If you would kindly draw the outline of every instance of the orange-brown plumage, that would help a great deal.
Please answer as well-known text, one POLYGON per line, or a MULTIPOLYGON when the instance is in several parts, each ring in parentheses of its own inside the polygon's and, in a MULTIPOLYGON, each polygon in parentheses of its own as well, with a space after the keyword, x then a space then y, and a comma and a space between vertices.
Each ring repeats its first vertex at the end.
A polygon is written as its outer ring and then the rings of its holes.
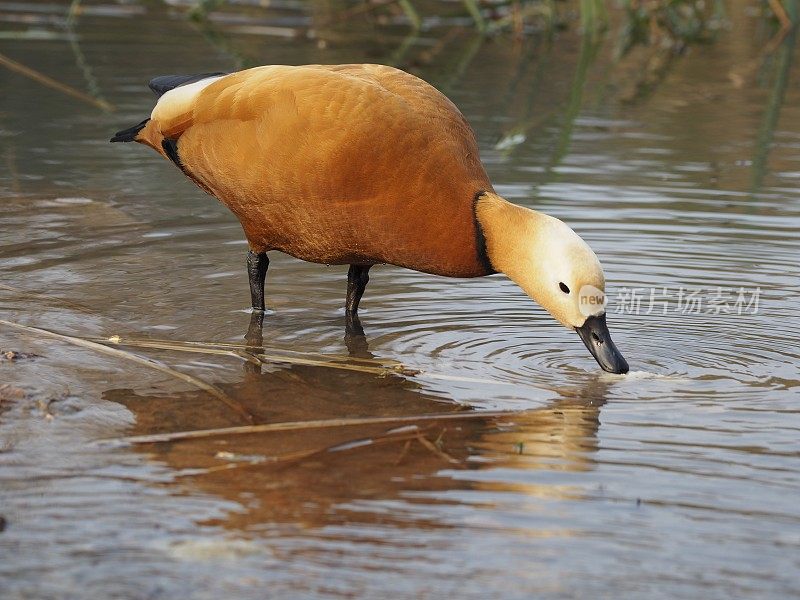
POLYGON ((595 254, 578 235, 558 219, 509 203, 495 194, 480 161, 474 133, 456 107, 431 85, 403 71, 380 65, 262 66, 228 75, 168 76, 154 79, 150 87, 163 94, 148 120, 118 134, 110 141, 137 141, 148 145, 178 165, 198 185, 224 202, 240 221, 250 246, 247 263, 253 309, 264 311, 264 280, 269 263, 266 251, 279 250, 303 260, 329 264, 349 264, 346 315, 353 322, 373 264, 387 263, 435 274, 454 277, 478 277, 498 271, 506 274, 564 325, 575 329, 603 368, 620 374, 629 367, 611 340, 605 321, 603 271, 595 254), (584 303, 587 291, 592 302, 584 303))
POLYGON ((441 275, 460 277, 482 276, 490 272, 480 254, 480 239, 474 212, 475 193, 492 188, 481 164, 474 135, 458 109, 432 86, 403 71, 380 65, 297 66, 269 66, 246 70, 218 79, 200 91, 184 111, 158 106, 138 139, 166 155, 161 145, 164 138, 177 140, 177 155, 186 174, 228 206, 240 221, 253 251, 279 250, 307 261, 331 264, 363 264, 388 263, 441 275))

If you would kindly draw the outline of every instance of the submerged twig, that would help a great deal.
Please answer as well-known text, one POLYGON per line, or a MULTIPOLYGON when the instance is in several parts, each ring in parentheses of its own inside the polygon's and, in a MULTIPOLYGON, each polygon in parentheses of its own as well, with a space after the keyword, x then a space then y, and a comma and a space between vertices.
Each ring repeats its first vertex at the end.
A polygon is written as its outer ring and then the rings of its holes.
MULTIPOLYGON (((336 452, 347 451, 358 448, 372 447, 390 443, 405 442, 400 459, 404 457, 410 448, 412 443, 421 433, 417 427, 411 426, 412 431, 392 431, 364 440, 353 440, 349 442, 303 450, 277 456, 267 456, 260 460, 241 462, 232 462, 203 468, 185 469, 175 477, 189 477, 236 469, 244 469, 268 466, 275 466, 280 467, 327 452, 336 452), (361 441, 365 443, 357 443, 361 441)), ((456 464, 463 464, 454 458, 456 464)), ((395 466, 400 462, 399 458, 395 466)))
POLYGON ((384 375, 395 373, 402 374, 414 374, 418 372, 406 368, 399 364, 387 364, 376 360, 360 359, 356 362, 350 362, 346 359, 314 358, 284 355, 272 353, 254 353, 248 350, 253 347, 245 344, 215 343, 160 340, 125 338, 116 335, 108 338, 90 338, 94 343, 107 344, 195 353, 209 354, 234 357, 251 362, 263 364, 270 362, 312 366, 316 366, 384 375), (358 364, 362 362, 375 364, 358 364))
POLYGON ((316 355, 294 351, 278 351, 290 352, 295 355, 280 354, 275 351, 252 353, 252 345, 223 342, 179 341, 131 338, 115 335, 108 338, 88 338, 95 343, 135 347, 219 355, 234 357, 251 362, 258 362, 262 364, 274 363, 329 368, 374 374, 379 376, 396 375, 414 376, 421 375, 428 378, 454 382, 499 385, 514 385, 509 382, 487 379, 435 373, 407 366, 397 361, 360 358, 354 359, 350 357, 329 357, 321 354, 316 355))
POLYGON ((419 432, 416 438, 419 443, 424 447, 443 460, 451 464, 460 464, 460 461, 445 452, 434 443, 429 440, 419 432))
POLYGON ((0 324, 36 335, 53 338, 68 343, 93 350, 143 365, 162 372, 192 385, 207 392, 225 404, 242 417, 249 423, 253 423, 253 417, 243 406, 214 385, 205 382, 195 377, 171 368, 157 361, 91 341, 76 337, 57 333, 51 331, 0 319, 0 324))
POLYGON ((407 440, 402 449, 401 452, 393 464, 394 466, 398 466, 403 460, 408 453, 411 447, 412 439, 407 440))
MULTIPOLYGON (((239 351, 252 351, 255 346, 251 343, 243 343, 215 341, 211 342, 192 340, 170 340, 151 338, 122 337, 118 335, 114 335, 107 338, 91 338, 100 343, 109 343, 142 347, 150 347, 164 349, 171 349, 191 352, 195 349, 206 350, 218 349, 222 352, 235 353, 239 351)), ((341 359, 357 364, 389 368, 395 368, 402 365, 395 361, 370 358, 356 358, 349 357, 341 359)), ((301 352, 293 350, 280 350, 280 351, 307 357, 315 355, 321 357, 320 360, 330 358, 323 354, 317 353, 301 352)), ((258 344, 256 348, 262 348, 258 344)))
POLYGON ((778 20, 780 25, 780 29, 784 36, 788 30, 792 27, 793 23, 786 11, 780 0, 768 0, 768 4, 778 20))
POLYGON ((68 85, 55 80, 0 53, 0 65, 25 76, 46 86, 95 106, 105 111, 111 111, 115 108, 105 100, 95 98, 68 85))
POLYGON ((106 101, 101 92, 99 83, 92 70, 80 46, 75 29, 76 22, 81 10, 81 0, 72 0, 71 4, 68 10, 65 28, 70 46, 75 58, 77 66, 82 73, 86 81, 91 97, 108 107, 103 110, 113 110, 112 105, 106 101))
POLYGON ((254 355, 245 351, 245 345, 240 349, 217 348, 215 344, 207 344, 191 342, 175 342, 156 340, 123 338, 118 335, 114 335, 107 338, 86 338, 90 341, 104 345, 127 346, 141 348, 165 350, 223 356, 229 356, 257 364, 264 362, 260 360, 254 355))
POLYGON ((728 76, 735 87, 740 88, 744 86, 747 81, 764 61, 765 58, 777 50, 792 31, 793 23, 785 9, 779 0, 769 0, 769 4, 778 21, 780 26, 778 30, 766 44, 756 57, 746 62, 741 67, 735 67, 729 72, 728 76))
POLYGON ((754 195, 760 190, 767 170, 767 164, 776 126, 777 126, 789 81, 789 76, 792 66, 797 35, 797 29, 789 29, 789 36, 783 40, 776 67, 777 72, 765 109, 755 148, 755 155, 752 162, 752 176, 751 190, 754 195))
POLYGON ((205 429, 134 436, 120 438, 97 440, 96 444, 146 444, 187 440, 233 435, 329 428, 352 426, 360 426, 377 425, 391 423, 413 423, 431 421, 502 417, 514 416, 520 411, 464 411, 466 412, 437 413, 418 415, 402 416, 347 418, 271 423, 245 426, 205 429))
POLYGON ((401 442, 405 441, 408 446, 421 434, 415 427, 412 432, 388 432, 365 440, 361 443, 357 440, 304 450, 298 451, 276 456, 267 456, 260 460, 241 462, 230 462, 220 465, 191 470, 183 476, 190 476, 234 469, 243 469, 266 466, 283 466, 327 452, 338 452, 347 451, 358 448, 371 447, 383 444, 401 442))

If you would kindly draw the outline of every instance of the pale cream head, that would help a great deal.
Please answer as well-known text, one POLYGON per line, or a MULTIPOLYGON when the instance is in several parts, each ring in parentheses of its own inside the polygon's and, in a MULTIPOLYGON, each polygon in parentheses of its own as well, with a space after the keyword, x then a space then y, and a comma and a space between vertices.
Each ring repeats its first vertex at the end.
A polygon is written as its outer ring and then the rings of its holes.
POLYGON ((494 268, 504 273, 558 321, 569 328, 580 328, 589 316, 603 314, 605 310, 604 301, 605 280, 602 268, 595 253, 569 226, 554 217, 512 204, 493 194, 486 194, 478 200, 476 212, 485 236, 488 256, 494 268))

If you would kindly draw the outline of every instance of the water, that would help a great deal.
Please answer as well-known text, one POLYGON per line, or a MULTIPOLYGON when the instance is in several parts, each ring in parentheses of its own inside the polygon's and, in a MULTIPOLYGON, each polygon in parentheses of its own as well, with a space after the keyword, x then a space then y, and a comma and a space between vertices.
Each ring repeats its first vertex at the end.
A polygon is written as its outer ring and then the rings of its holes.
POLYGON ((784 598, 800 594, 800 465, 798 265, 800 218, 800 93, 793 38, 760 60, 770 32, 743 2, 729 8, 730 30, 676 58, 653 90, 637 86, 646 51, 615 61, 619 15, 612 14, 612 31, 596 45, 573 33, 482 41, 449 21, 404 41, 405 28, 360 21, 321 30, 313 40, 283 35, 327 15, 325 7, 283 6, 257 14, 257 30, 241 31, 234 9, 209 32, 191 25, 178 10, 148 5, 88 5, 70 30, 56 4, 0 4, 0 53, 114 104, 113 114, 0 69, 0 236, 0 319, 87 339, 201 341, 217 353, 119 345, 221 389, 239 408, 161 370, 10 326, 0 325, 0 348, 40 355, 0 364, 0 514, 0 586, 4 598, 197 598, 285 596, 336 597, 520 597, 784 598), (610 328, 633 370, 627 377, 603 374, 575 335, 557 325, 502 276, 453 281, 390 267, 375 267, 361 309, 366 338, 344 335, 345 268, 305 264, 279 254, 271 258, 263 339, 267 364, 256 368, 221 344, 241 344, 250 321, 241 228, 229 213, 144 147, 110 146, 110 134, 146 117, 153 100, 144 83, 158 73, 230 70, 243 63, 396 62, 439 86, 459 105, 478 133, 484 162, 500 194, 565 219, 594 247, 607 270, 610 328), (452 419, 387 422, 133 445, 99 443, 124 436, 242 425, 242 411, 258 423, 449 414, 452 419))

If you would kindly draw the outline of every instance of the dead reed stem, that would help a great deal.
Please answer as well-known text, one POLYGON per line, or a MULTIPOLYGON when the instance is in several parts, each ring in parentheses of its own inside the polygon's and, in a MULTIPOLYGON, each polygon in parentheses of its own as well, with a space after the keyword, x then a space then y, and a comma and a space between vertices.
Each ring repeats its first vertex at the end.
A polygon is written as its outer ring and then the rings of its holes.
POLYGON ((104 100, 95 98, 68 85, 57 81, 0 53, 0 65, 27 77, 41 84, 56 90, 87 103, 91 104, 104 111, 111 111, 115 109, 111 104, 104 100))
POLYGON ((348 418, 284 422, 242 426, 162 433, 98 440, 96 444, 105 445, 145 444, 199 439, 222 436, 230 436, 252 434, 354 426, 365 426, 385 424, 417 423, 421 422, 459 420, 482 418, 509 417, 518 414, 518 411, 466 411, 462 412, 422 414, 418 415, 378 417, 348 418))
MULTIPOLYGON (((191 469, 187 472, 179 474, 180 477, 195 476, 199 474, 207 474, 221 471, 269 466, 275 466, 280 467, 327 452, 336 452, 391 443, 406 442, 406 453, 412 442, 418 439, 423 433, 415 427, 412 432, 388 432, 382 435, 364 440, 365 444, 352 445, 359 440, 352 440, 348 443, 343 443, 294 452, 276 456, 268 456, 261 460, 234 462, 230 462, 205 468, 191 469), (338 449, 349 444, 348 448, 338 449)), ((450 464, 461 464, 461 462, 448 456, 450 464)))
POLYGON ((207 392, 225 404, 249 423, 253 423, 253 417, 242 405, 230 397, 218 388, 195 377, 171 368, 157 361, 91 341, 13 322, 0 319, 0 324, 34 335, 56 339, 70 344, 86 348, 112 356, 140 364, 167 374, 207 392))
POLYGON ((329 368, 375 374, 381 376, 396 374, 409 376, 420 375, 433 379, 466 383, 474 383, 496 385, 513 385, 507 382, 431 372, 407 366, 397 361, 346 357, 331 357, 291 351, 294 355, 280 354, 273 350, 266 352, 253 352, 254 347, 250 345, 221 342, 179 341, 131 338, 115 335, 108 338, 88 338, 95 343, 106 344, 208 354, 236 357, 251 362, 288 364, 329 368))

